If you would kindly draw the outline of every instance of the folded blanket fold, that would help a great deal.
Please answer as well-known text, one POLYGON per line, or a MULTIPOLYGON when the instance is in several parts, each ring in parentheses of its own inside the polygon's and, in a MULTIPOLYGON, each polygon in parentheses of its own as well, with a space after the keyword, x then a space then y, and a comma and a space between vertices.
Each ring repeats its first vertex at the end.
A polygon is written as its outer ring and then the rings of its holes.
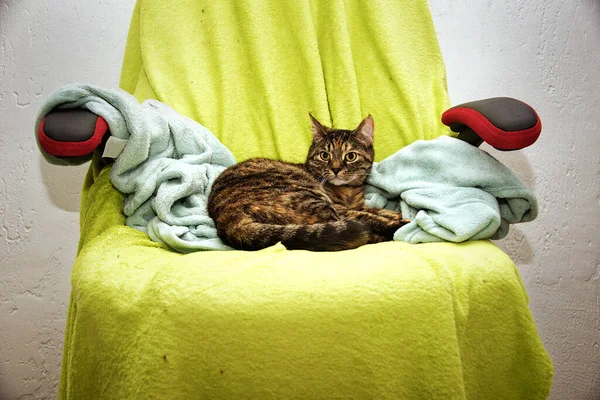
POLYGON ((505 237, 508 233, 509 224, 531 221, 537 217, 538 209, 537 201, 532 191, 511 171, 488 153, 463 141, 450 137, 443 136, 429 141, 417 141, 375 164, 367 180, 366 205, 400 210, 411 222, 398 230, 393 238, 411 243, 443 241, 460 242, 487 238, 498 239, 505 237))
MULTIPOLYGON (((229 249, 217 236, 214 222, 208 215, 206 206, 212 183, 223 170, 236 162, 234 156, 207 128, 177 112, 165 104, 155 100, 147 100, 140 104, 134 97, 123 91, 106 89, 89 85, 68 85, 51 95, 41 109, 35 125, 54 107, 88 109, 107 120, 112 136, 127 142, 111 170, 111 181, 116 188, 127 196, 123 205, 127 225, 147 233, 154 241, 161 242, 180 252, 229 249)), ((537 215, 537 202, 532 192, 509 170, 486 152, 454 138, 443 136, 433 140, 415 142, 376 164, 367 180, 366 201, 367 206, 400 210, 413 221, 396 232, 394 239, 411 243, 444 241, 459 242, 489 238, 499 239, 507 235, 509 224, 534 220, 537 215)))

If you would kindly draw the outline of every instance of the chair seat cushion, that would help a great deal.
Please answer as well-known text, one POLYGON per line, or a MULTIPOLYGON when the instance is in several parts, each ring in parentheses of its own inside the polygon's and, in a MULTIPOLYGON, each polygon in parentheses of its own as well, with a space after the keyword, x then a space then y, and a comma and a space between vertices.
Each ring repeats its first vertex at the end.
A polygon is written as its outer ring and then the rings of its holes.
POLYGON ((489 241, 413 245, 399 242, 388 242, 337 253, 290 251, 279 245, 257 252, 228 251, 202 252, 186 255, 171 252, 136 230, 123 226, 122 197, 109 182, 109 167, 101 170, 98 161, 90 171, 83 201, 81 249, 74 268, 72 295, 66 337, 61 390, 62 398, 143 398, 150 394, 157 398, 458 398, 546 398, 553 368, 536 331, 519 274, 510 259, 489 241))

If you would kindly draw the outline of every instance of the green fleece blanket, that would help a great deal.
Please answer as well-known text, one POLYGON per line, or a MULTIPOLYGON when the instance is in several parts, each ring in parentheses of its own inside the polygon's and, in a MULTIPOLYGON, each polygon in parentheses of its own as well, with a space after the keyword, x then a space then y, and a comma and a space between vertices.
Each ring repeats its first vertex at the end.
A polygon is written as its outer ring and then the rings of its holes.
POLYGON ((527 305, 528 300, 514 263, 491 242, 409 244, 401 242, 389 242, 336 253, 288 251, 280 245, 257 252, 223 251, 177 254, 150 240, 146 234, 124 226, 123 197, 110 183, 110 168, 103 169, 96 158, 87 178, 83 199, 81 248, 73 271, 71 300, 65 341, 60 391, 61 399, 187 399, 192 398, 225 399, 337 398, 368 399, 545 399, 550 389, 552 368, 527 305))
MULTIPOLYGON (((401 242, 383 243, 335 253, 288 251, 278 245, 259 252, 221 251, 178 254, 149 239, 146 234, 124 226, 123 197, 110 183, 110 171, 95 157, 82 193, 80 250, 74 266, 59 395, 62 399, 214 398, 231 399, 331 398, 392 399, 542 399, 548 396, 553 369, 536 330, 517 269, 508 257, 490 242, 408 244, 401 242)), ((121 85, 140 100, 155 98, 208 127, 238 160, 260 155, 300 162, 311 139, 306 113, 311 110, 321 121, 349 127, 371 112, 377 122, 378 162, 417 139, 432 139, 447 132, 438 119, 448 103, 443 65, 425 0, 322 1, 172 1, 145 0, 138 3, 132 20, 121 85)))

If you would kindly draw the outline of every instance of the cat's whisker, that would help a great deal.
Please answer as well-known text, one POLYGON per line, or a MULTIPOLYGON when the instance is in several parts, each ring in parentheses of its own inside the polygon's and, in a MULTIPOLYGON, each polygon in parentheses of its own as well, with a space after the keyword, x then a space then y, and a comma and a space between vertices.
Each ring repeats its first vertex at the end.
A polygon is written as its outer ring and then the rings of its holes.
POLYGON ((323 193, 325 193, 325 189, 324 186, 327 181, 327 179, 322 179, 320 182, 320 188, 322 192, 323 190, 323 193))

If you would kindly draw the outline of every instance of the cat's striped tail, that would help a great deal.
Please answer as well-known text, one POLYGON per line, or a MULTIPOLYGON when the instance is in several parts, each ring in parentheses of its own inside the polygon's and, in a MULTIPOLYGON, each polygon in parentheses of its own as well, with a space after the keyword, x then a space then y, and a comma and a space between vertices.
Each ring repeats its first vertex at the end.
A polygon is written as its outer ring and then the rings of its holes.
POLYGON ((233 224, 224 232, 219 232, 219 235, 226 244, 239 250, 259 250, 273 245, 280 242, 287 248, 291 250, 299 249, 315 251, 336 251, 356 248, 370 242, 371 238, 370 230, 363 223, 352 220, 342 220, 308 225, 280 225, 252 222, 233 224))

